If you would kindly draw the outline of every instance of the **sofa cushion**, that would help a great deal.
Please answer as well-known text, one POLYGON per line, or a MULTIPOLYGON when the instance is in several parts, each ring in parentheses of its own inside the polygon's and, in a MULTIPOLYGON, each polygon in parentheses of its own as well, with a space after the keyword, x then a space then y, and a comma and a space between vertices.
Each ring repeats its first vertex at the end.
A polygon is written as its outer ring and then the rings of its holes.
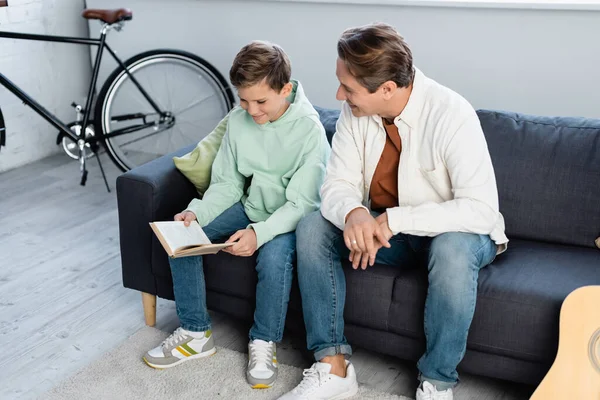
POLYGON ((229 115, 228 113, 212 131, 199 142, 192 151, 180 157, 173 157, 173 161, 177 169, 194 185, 201 197, 209 187, 211 177, 212 165, 220 147, 223 138, 227 130, 227 123, 229 115))
MULTIPOLYGON (((215 255, 209 255, 204 257, 204 267, 206 287, 209 293, 217 293, 221 295, 230 296, 247 301, 254 306, 255 299, 257 280, 257 274, 255 269, 256 263, 256 255, 249 257, 236 257, 224 252, 221 252, 215 255)), ((290 296, 289 307, 288 313, 294 315, 298 320, 293 322, 297 325, 303 326, 303 321, 301 317, 302 308, 301 305, 301 298, 297 280, 296 270, 294 268, 294 274, 290 296)))
POLYGON ((347 293, 344 314, 344 318, 347 323, 353 323, 384 331, 388 331, 389 319, 389 311, 392 303, 395 281, 401 272, 399 268, 395 268, 390 266, 378 265, 374 268, 360 269, 354 270, 348 261, 344 261, 347 293))
MULTIPOLYGON (((516 239, 511 242, 510 250, 500 256, 490 265, 480 272, 477 304, 473 324, 470 330, 468 345, 470 349, 533 362, 552 362, 555 356, 558 340, 559 313, 562 302, 570 292, 584 285, 600 285, 600 254, 597 250, 574 246, 555 245, 539 242, 516 239)), ((352 269, 349 263, 345 263, 347 290, 345 313, 345 323, 424 340, 423 329, 423 311, 427 287, 426 268, 424 264, 399 267, 377 265, 364 271, 352 269)), ((234 257, 226 253, 204 257, 207 290, 254 302, 256 283, 255 258, 234 257)), ((295 277, 289 306, 291 310, 300 311, 301 305, 295 277)))
MULTIPOLYGON (((468 347, 490 353, 532 361, 551 362, 555 357, 558 340, 559 313, 562 302, 570 292, 581 286, 600 284, 600 254, 597 250, 574 246, 557 245, 525 240, 516 239, 511 241, 509 250, 480 272, 477 304, 473 324, 469 334, 468 347)), ((388 318, 390 331, 417 338, 423 338, 423 310, 427 287, 426 267, 422 266, 398 272, 394 281, 393 296, 388 318)), ((347 313, 347 321, 366 326, 371 326, 370 318, 363 318, 353 311, 347 313)), ((381 268, 381 275, 389 276, 390 270, 381 268)), ((354 295, 349 288, 348 297, 354 295)))
MULTIPOLYGON (((473 323, 469 333, 468 348, 482 352, 533 362, 552 363, 556 354, 558 339, 559 313, 563 301, 569 293, 579 287, 589 285, 600 285, 600 251, 581 247, 557 245, 516 239, 511 242, 511 250, 499 256, 495 261, 480 272, 477 304, 473 323)), ((377 265, 364 271, 354 270, 346 261, 345 266, 347 289, 345 313, 345 323, 402 335, 424 341, 423 326, 423 311, 427 287, 426 265, 411 265, 404 268, 381 265, 377 265)), ((222 253, 218 255, 205 257, 206 286, 209 291, 228 295, 254 302, 256 284, 255 257, 241 258, 222 253)), ((295 275, 289 309, 295 312, 302 310, 295 275)))
POLYGON ((500 209, 505 218, 507 236, 594 247, 594 240, 600 235, 600 120, 579 118, 539 117, 513 113, 479 110, 478 115, 485 133, 495 171, 499 193, 500 209))
POLYGON ((208 290, 249 300, 255 302, 257 275, 255 268, 256 264, 256 254, 251 257, 237 257, 225 252, 220 252, 217 254, 204 256, 204 267, 206 287, 208 290))

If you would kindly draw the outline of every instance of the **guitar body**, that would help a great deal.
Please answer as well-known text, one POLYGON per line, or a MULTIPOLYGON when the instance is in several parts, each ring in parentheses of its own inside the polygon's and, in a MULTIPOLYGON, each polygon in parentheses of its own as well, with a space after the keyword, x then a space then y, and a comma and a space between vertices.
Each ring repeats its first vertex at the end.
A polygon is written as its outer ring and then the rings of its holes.
POLYGON ((558 352, 555 360, 551 368, 534 393, 530 400, 600 400, 600 286, 585 286, 575 290, 567 296, 562 305, 560 315, 560 327, 558 352))

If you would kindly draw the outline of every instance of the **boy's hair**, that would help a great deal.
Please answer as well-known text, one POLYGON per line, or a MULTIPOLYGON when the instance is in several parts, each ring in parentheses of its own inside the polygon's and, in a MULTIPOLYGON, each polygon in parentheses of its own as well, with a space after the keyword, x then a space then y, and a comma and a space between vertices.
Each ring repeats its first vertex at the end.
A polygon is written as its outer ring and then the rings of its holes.
POLYGON ((393 81, 400 87, 408 87, 412 82, 414 75, 412 52, 401 35, 390 25, 383 23, 376 23, 345 30, 338 41, 337 48, 339 58, 344 62, 349 71, 357 80, 363 86, 372 94, 386 81, 393 81))
POLYGON ((291 74, 291 64, 287 55, 280 46, 264 41, 253 41, 242 48, 235 57, 233 64, 230 70, 230 79, 233 86, 237 88, 243 88, 258 84, 264 80, 274 90, 279 93, 284 86, 290 82, 291 74))

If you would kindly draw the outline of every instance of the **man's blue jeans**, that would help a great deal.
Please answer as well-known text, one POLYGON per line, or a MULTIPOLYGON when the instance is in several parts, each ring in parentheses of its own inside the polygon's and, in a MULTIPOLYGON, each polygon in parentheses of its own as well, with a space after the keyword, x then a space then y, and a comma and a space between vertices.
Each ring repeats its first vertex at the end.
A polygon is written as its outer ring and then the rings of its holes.
MULTIPOLYGON (((454 386, 458 381, 457 366, 464 356, 468 331, 474 314, 479 270, 492 262, 496 254, 496 244, 486 235, 453 232, 442 234, 433 238, 399 234, 390 239, 391 248, 382 248, 377 252, 376 262, 401 268, 412 265, 420 259, 427 260, 429 283, 424 315, 424 328, 426 339, 426 351, 417 364, 421 380, 429 381, 441 391, 454 386)), ((344 244, 343 232, 321 216, 319 211, 305 217, 297 227, 298 276, 307 333, 307 344, 317 360, 337 354, 351 355, 351 349, 344 336, 344 321, 343 316, 346 293, 346 284, 341 259, 348 259, 349 251, 344 244)))
MULTIPOLYGON (((282 339, 291 286, 296 239, 294 231, 276 237, 262 246, 258 251, 256 270, 258 274, 258 281, 256 291, 256 306, 253 325, 249 334, 251 340, 257 339, 278 342, 282 339)), ((169 258, 173 280, 177 314, 184 329, 195 332, 205 331, 212 327, 206 304, 206 290, 202 256, 169 258)), ((203 228, 208 238, 213 242, 225 241, 238 230, 246 228, 251 222, 248 218, 241 203, 237 203, 219 216, 212 222, 203 228)))

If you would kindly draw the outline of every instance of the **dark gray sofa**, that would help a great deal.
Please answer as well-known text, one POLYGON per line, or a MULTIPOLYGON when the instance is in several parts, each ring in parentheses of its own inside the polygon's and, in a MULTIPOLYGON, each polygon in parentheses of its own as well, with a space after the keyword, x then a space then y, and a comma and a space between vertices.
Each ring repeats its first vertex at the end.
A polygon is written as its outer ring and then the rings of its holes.
MULTIPOLYGON (((478 114, 486 136, 497 178, 501 211, 505 218, 510 241, 508 250, 480 273, 478 299, 465 358, 459 367, 461 371, 518 382, 538 384, 549 368, 557 352, 560 305, 567 295, 577 287, 600 284, 600 251, 593 242, 600 236, 600 121, 587 119, 534 117, 520 114, 480 110, 478 114)), ((123 279, 124 287, 173 300, 172 283, 166 255, 148 226, 150 221, 171 219, 174 214, 182 210, 196 194, 193 186, 174 167, 171 154, 128 172, 117 179, 117 188, 123 279)), ((417 360, 424 350, 423 309, 426 292, 426 269, 417 265, 409 271, 378 265, 363 272, 347 268, 346 335, 350 343, 359 342, 362 347, 408 360, 417 360)), ((253 314, 256 275, 253 268, 254 258, 236 258, 224 253, 206 258, 205 267, 209 308, 250 321, 253 314)), ((301 304, 297 287, 294 283, 287 326, 301 326, 301 304)), ((330 139, 334 132, 338 111, 318 109, 330 139)), ((151 305, 147 305, 147 323, 153 324, 151 305)), ((190 150, 192 146, 175 153, 181 155, 190 150)))

